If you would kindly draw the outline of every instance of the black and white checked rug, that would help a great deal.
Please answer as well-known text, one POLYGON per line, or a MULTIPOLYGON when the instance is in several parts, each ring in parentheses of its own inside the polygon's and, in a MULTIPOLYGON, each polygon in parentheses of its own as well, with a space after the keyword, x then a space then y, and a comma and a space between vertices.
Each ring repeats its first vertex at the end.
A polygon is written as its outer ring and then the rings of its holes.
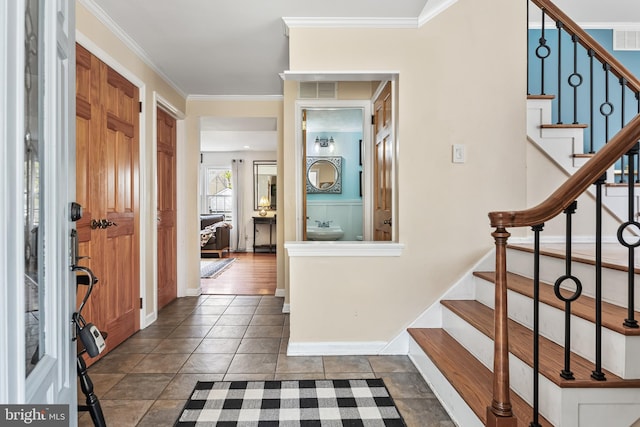
POLYGON ((362 379, 358 380, 310 380, 262 381, 198 382, 175 426, 240 426, 248 427, 295 426, 306 427, 317 426, 321 427, 364 426, 370 427, 393 426, 405 427, 405 424, 394 403, 382 379, 362 379))

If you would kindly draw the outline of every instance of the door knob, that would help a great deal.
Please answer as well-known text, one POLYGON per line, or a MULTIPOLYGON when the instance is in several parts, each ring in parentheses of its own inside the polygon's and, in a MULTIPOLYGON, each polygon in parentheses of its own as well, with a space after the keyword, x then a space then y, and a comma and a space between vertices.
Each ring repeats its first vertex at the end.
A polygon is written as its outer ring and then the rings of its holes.
POLYGON ((392 225, 392 221, 390 217, 389 219, 384 220, 383 223, 384 225, 388 225, 390 226, 392 225))
POLYGON ((105 229, 112 226, 117 226, 117 224, 113 222, 106 219, 101 219, 97 220, 93 219, 90 224, 90 228, 93 229, 105 229))

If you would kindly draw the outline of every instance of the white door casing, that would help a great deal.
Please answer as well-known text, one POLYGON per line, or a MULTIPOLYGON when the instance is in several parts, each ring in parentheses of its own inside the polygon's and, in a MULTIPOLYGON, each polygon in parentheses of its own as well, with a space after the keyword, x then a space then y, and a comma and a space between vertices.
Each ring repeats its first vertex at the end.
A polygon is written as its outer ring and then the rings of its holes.
POLYGON ((25 326, 24 257, 25 249, 24 226, 25 156, 24 151, 25 131, 25 13, 28 0, 0 0, 0 98, 4 104, 0 110, 0 167, 2 174, 0 181, 0 234, 6 237, 0 240, 0 345, 0 402, 14 404, 69 404, 70 425, 76 425, 76 367, 75 344, 72 340, 71 315, 75 308, 75 286, 69 266, 70 231, 73 225, 69 220, 69 206, 75 194, 74 176, 75 128, 74 95, 75 89, 74 48, 75 3, 70 0, 32 2, 39 23, 39 70, 41 86, 38 97, 41 118, 39 136, 43 141, 39 161, 42 166, 39 178, 41 191, 39 226, 44 243, 38 256, 43 261, 41 282, 42 330, 41 344, 44 349, 39 360, 27 377, 25 363, 29 356, 25 348, 25 326))

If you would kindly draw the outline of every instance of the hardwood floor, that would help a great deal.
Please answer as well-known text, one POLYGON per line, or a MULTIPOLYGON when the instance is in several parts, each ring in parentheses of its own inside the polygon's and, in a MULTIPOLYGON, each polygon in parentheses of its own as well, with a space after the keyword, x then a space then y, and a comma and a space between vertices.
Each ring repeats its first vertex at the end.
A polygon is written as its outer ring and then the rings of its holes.
POLYGON ((237 259, 230 267, 214 278, 205 278, 201 279, 201 283, 202 293, 208 295, 220 294, 225 295, 274 295, 277 286, 276 277, 276 255, 267 253, 246 253, 238 252, 225 255, 237 259))

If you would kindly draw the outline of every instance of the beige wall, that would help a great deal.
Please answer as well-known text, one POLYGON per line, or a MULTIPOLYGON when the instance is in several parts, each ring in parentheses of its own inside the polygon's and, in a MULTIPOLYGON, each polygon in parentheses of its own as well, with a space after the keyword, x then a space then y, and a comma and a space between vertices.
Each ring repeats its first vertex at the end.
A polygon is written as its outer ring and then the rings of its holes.
MULTIPOLYGON (((199 125, 201 117, 268 117, 277 119, 278 159, 277 224, 277 266, 278 288, 284 289, 284 261, 282 244, 284 233, 282 209, 285 192, 281 190, 284 186, 280 165, 283 161, 280 157, 283 127, 283 100, 246 101, 238 100, 204 100, 196 99, 187 101, 186 136, 186 153, 187 163, 185 173, 187 187, 195 190, 188 193, 183 201, 188 208, 187 214, 186 235, 194 237, 187 242, 186 252, 187 258, 191 264, 184 276, 188 287, 188 293, 194 295, 199 294, 200 283, 199 272, 199 256, 200 250, 198 237, 199 233, 198 189, 200 150, 200 129, 199 125)), ((247 164, 245 168, 251 168, 252 164, 247 164)))
MULTIPOLYGON (((399 73, 398 170, 398 237, 405 247, 401 257, 297 257, 287 259, 290 265, 291 343, 376 341, 387 342, 397 335, 493 246, 487 213, 493 210, 524 208, 526 203, 525 139, 526 43, 524 3, 507 0, 462 0, 420 29, 290 29, 290 70, 295 71, 394 71, 399 73), (452 164, 451 159, 452 144, 466 144, 466 164, 452 164)), ((285 84, 284 181, 296 182, 293 129, 295 82, 285 84)), ((287 185, 285 192, 284 216, 293 219, 295 212, 295 189, 287 185)), ((295 221, 290 220, 285 227, 285 241, 295 240, 295 221)))
MULTIPOLYGON (((155 309, 152 298, 155 294, 156 280, 155 260, 156 256, 156 209, 155 186, 156 176, 155 155, 155 109, 154 94, 162 98, 180 113, 184 113, 186 106, 186 99, 146 64, 78 1, 76 1, 76 26, 80 43, 103 61, 137 85, 141 86, 141 100, 143 104, 140 126, 141 130, 140 153, 140 199, 141 273, 145 299, 144 316, 152 321, 155 309)), ((182 159, 178 151, 178 163, 182 159)))

